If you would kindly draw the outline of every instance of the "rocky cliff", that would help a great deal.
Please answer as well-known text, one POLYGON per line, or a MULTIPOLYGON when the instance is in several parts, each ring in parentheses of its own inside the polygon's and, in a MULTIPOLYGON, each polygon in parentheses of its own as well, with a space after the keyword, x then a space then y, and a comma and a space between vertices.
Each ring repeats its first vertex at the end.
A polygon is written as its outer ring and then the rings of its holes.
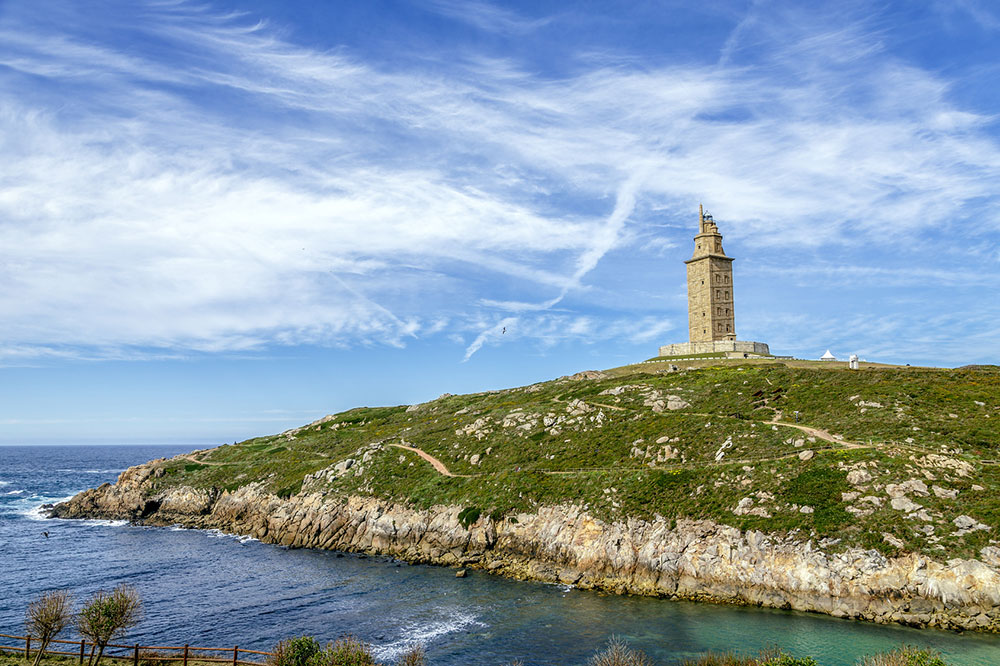
POLYGON ((415 562, 467 566, 513 577, 556 582, 616 592, 823 612, 839 617, 957 629, 1000 631, 1000 562, 995 548, 984 549, 983 560, 953 559, 943 563, 915 553, 889 559, 876 551, 852 548, 832 553, 835 542, 813 543, 795 535, 775 536, 752 530, 744 532, 709 520, 627 520, 606 523, 574 505, 545 506, 534 512, 512 514, 496 522, 484 516, 465 526, 459 519, 460 506, 436 506, 426 511, 370 497, 304 491, 285 499, 266 492, 259 483, 251 483, 232 492, 177 486, 155 492, 152 482, 164 472, 156 462, 127 469, 115 484, 86 491, 52 510, 53 517, 126 519, 149 524, 179 524, 195 528, 215 528, 287 546, 379 553, 415 562))

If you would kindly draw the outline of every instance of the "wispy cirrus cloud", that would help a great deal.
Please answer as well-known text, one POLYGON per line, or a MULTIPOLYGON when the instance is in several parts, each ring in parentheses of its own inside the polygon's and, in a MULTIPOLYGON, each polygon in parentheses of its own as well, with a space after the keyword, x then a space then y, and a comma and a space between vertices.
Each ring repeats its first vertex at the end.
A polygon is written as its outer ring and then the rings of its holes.
POLYGON ((466 23, 486 32, 496 32, 519 35, 535 30, 550 23, 551 19, 547 18, 535 19, 527 19, 514 12, 490 3, 477 0, 460 1, 454 0, 434 0, 427 4, 426 8, 453 19, 466 23))
MULTIPOLYGON (((621 313, 581 312, 563 318, 550 311, 572 293, 585 310, 588 281, 597 267, 644 234, 629 233, 651 221, 636 215, 639 203, 685 220, 703 198, 736 238, 763 248, 860 245, 893 229, 900 244, 953 223, 956 215, 977 216, 980 233, 996 233, 1000 221, 992 211, 1000 168, 1000 148, 987 128, 993 119, 950 102, 948 79, 892 57, 871 35, 877 29, 846 13, 833 28, 786 11, 738 24, 718 61, 646 68, 604 64, 591 57, 572 76, 540 77, 512 60, 476 56, 444 64, 424 55, 403 66, 376 65, 345 49, 323 50, 301 46, 264 22, 183 3, 144 6, 122 24, 130 39, 117 42, 80 12, 73 22, 26 21, 13 11, 0 19, 0 150, 8 158, 0 169, 0 310, 7 353, 127 354, 258 349, 273 344, 403 344, 414 337, 449 334, 472 338, 464 358, 497 341, 496 326, 540 342, 668 330, 637 316, 625 327, 621 313), (755 63, 741 58, 744 40, 754 43, 755 63)), ((487 4, 438 2, 436 10, 484 28, 518 32, 543 25, 487 4)))

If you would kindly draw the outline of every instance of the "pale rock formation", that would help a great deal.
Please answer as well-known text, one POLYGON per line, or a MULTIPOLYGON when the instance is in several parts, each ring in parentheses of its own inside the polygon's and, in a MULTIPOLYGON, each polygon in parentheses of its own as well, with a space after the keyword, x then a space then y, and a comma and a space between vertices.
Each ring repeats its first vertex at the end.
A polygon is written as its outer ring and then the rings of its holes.
MULTIPOLYGON (((466 528, 458 521, 459 506, 435 506, 426 511, 370 497, 342 497, 307 490, 286 500, 266 492, 256 483, 231 491, 178 488, 158 493, 148 486, 155 477, 156 462, 125 470, 115 485, 105 484, 54 507, 55 516, 130 519, 150 524, 179 524, 196 528, 216 528, 291 547, 305 547, 379 553, 412 561, 477 568, 514 577, 556 582, 617 592, 796 609, 866 620, 948 628, 1000 631, 1000 549, 991 545, 981 550, 982 561, 955 559, 943 563, 915 553, 888 558, 874 550, 851 547, 839 552, 828 551, 799 534, 771 535, 752 530, 745 532, 707 520, 627 519, 607 523, 574 505, 545 506, 496 521, 484 516, 466 528)), ((967 515, 954 522, 959 529, 987 528, 967 515)))

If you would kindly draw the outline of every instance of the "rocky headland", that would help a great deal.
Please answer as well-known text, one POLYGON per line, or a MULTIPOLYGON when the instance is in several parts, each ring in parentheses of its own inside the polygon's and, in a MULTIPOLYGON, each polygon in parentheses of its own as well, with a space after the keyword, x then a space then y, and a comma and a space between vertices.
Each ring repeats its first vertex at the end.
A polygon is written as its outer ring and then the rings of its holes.
POLYGON ((447 395, 422 404, 352 409, 291 430, 129 468, 117 481, 83 493, 53 510, 64 518, 108 518, 221 530, 287 546, 357 551, 616 592, 816 611, 840 617, 966 630, 1000 631, 1000 371, 995 368, 928 369, 873 366, 855 372, 820 363, 759 361, 721 364, 710 359, 684 368, 655 361, 510 389, 466 395, 447 395))
POLYGON ((547 506, 495 520, 488 517, 462 518, 462 507, 441 505, 422 510, 370 497, 337 497, 318 489, 282 499, 253 482, 232 492, 179 486, 155 493, 150 482, 163 476, 166 462, 161 460, 130 468, 116 481, 82 493, 53 509, 52 517, 125 519, 144 524, 212 528, 290 547, 317 548, 386 555, 416 563, 463 566, 517 578, 561 583, 608 591, 712 602, 754 605, 826 613, 837 617, 964 630, 1000 631, 1000 551, 994 548, 984 551, 993 560, 953 559, 943 563, 917 553, 889 558, 873 549, 849 548, 835 553, 797 534, 769 535, 757 530, 744 531, 709 520, 630 519, 606 523, 575 505, 547 506))

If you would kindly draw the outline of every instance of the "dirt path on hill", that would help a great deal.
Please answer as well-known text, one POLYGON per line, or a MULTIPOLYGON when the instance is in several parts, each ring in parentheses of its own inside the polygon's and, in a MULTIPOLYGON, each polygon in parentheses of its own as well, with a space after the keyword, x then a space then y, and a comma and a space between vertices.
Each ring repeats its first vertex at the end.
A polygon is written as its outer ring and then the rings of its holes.
POLYGON ((207 461, 199 459, 193 455, 189 454, 182 454, 175 457, 195 463, 203 465, 211 466, 215 466, 230 465, 234 463, 222 462, 217 462, 207 461))
POLYGON ((844 446, 846 448, 868 448, 869 445, 837 438, 826 431, 808 426, 771 420, 762 422, 766 424, 792 428, 797 429, 809 435, 826 441, 844 446))
POLYGON ((477 475, 454 474, 439 460, 428 453, 418 448, 400 444, 391 443, 390 446, 406 450, 415 453, 432 465, 434 469, 443 475, 449 477, 470 478, 477 475))

